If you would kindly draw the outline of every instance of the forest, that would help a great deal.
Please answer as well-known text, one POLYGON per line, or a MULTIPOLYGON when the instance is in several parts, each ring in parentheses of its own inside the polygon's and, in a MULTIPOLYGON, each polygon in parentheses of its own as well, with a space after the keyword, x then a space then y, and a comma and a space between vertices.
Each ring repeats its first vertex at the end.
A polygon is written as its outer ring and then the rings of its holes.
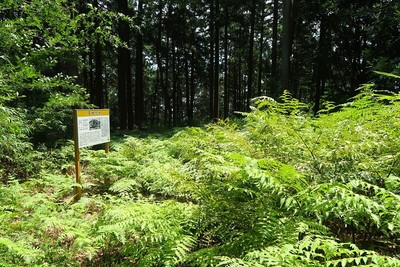
POLYGON ((333 266, 400 266, 400 2, 389 0, 247 0, 1 0, 0 9, 0 267, 29 266, 171 266, 182 267, 333 266), (105 153, 102 145, 81 149, 81 183, 75 182, 73 127, 73 110, 105 108, 110 110, 111 132, 110 153, 105 153), (75 198, 78 189, 83 192, 81 199, 75 198))

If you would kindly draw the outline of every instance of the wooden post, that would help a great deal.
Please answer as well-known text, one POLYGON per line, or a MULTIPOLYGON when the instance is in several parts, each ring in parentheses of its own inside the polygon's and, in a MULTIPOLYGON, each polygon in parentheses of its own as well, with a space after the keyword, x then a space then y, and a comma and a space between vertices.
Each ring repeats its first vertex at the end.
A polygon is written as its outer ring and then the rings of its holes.
MULTIPOLYGON (((109 187, 110 185, 110 181, 111 181, 109 176, 106 176, 104 180, 104 183, 106 187, 109 187)), ((110 143, 108 142, 109 143, 105 143, 105 150, 106 156, 108 156, 110 148, 110 143)))
POLYGON ((110 143, 105 143, 105 153, 108 154, 109 154, 110 147, 110 143))
POLYGON ((105 152, 108 156, 110 149, 110 142, 106 142, 108 143, 105 143, 105 152))
POLYGON ((75 200, 77 201, 81 198, 82 192, 81 182, 80 178, 81 174, 80 165, 80 155, 79 150, 78 135, 78 131, 77 118, 78 114, 76 108, 73 113, 73 122, 74 140, 75 160, 75 168, 76 182, 77 186, 76 187, 76 191, 75 200))

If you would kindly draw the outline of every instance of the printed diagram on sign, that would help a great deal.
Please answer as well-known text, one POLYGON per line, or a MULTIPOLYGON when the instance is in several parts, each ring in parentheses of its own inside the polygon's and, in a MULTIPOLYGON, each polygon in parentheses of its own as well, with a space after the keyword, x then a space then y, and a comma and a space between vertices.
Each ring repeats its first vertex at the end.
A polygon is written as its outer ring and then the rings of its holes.
POLYGON ((101 125, 100 120, 96 119, 91 119, 89 122, 89 130, 93 130, 100 129, 101 127, 101 125))

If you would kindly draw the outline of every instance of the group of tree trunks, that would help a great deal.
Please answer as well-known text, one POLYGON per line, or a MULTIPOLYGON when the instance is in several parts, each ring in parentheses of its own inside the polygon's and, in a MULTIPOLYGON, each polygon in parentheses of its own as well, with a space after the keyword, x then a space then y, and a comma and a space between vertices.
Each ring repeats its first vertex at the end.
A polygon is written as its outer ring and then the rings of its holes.
MULTIPOLYGON (((249 1, 231 0, 200 0, 194 1, 172 0, 109 0, 99 1, 65 0, 73 17, 91 13, 94 18, 92 23, 80 26, 93 38, 85 39, 81 48, 81 58, 76 60, 76 65, 80 67, 79 80, 89 93, 91 102, 99 107, 110 107, 116 119, 114 123, 121 129, 131 129, 135 127, 188 125, 231 116, 237 111, 248 111, 254 97, 266 95, 277 99, 285 89, 301 100, 312 104, 314 113, 318 112, 324 101, 343 102, 353 95, 360 84, 371 82, 380 83, 383 79, 374 74, 374 70, 390 72, 399 70, 400 54, 398 2, 381 0, 357 1, 253 0, 249 1), (102 36, 103 28, 109 24, 115 39, 102 36), (115 14, 105 24, 104 19, 106 13, 115 14)), ((383 89, 398 90, 398 85, 390 84, 383 89)), ((2 16, 8 17, 6 11, 1 11, 2 16)))

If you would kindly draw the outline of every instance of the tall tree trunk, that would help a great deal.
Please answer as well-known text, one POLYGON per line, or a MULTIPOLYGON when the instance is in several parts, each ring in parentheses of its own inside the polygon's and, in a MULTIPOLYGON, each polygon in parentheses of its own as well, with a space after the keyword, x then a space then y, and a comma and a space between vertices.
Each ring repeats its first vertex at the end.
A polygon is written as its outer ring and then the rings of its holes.
POLYGON ((224 8, 224 59, 224 72, 225 70, 224 77, 224 118, 227 118, 229 114, 229 100, 228 75, 228 52, 229 54, 228 47, 228 24, 229 8, 227 4, 226 4, 224 8))
POLYGON ((220 71, 219 65, 220 61, 219 57, 220 49, 220 32, 219 15, 220 11, 219 0, 215 0, 215 5, 216 3, 215 10, 215 56, 214 65, 215 63, 214 72, 214 80, 215 86, 214 84, 213 99, 213 119, 215 120, 219 118, 219 79, 220 75, 219 71, 220 71))
MULTIPOLYGON (((120 129, 123 130, 127 129, 127 115, 132 116, 133 110, 127 110, 127 106, 131 107, 132 100, 131 75, 130 53, 128 48, 120 46, 118 49, 118 104, 120 124, 120 129)), ((129 24, 125 21, 121 19, 119 22, 118 29, 119 36, 122 42, 123 41, 125 46, 129 46, 129 36, 130 32, 129 28, 129 24)), ((128 4, 127 0, 119 0, 118 3, 118 11, 126 15, 128 14, 128 4)))
MULTIPOLYGON (((96 36, 96 40, 94 52, 95 70, 95 75, 93 97, 93 104, 101 108, 103 107, 103 102, 104 104, 103 97, 103 64, 102 49, 100 41, 98 36, 96 36)), ((94 0, 92 5, 96 8, 98 8, 98 1, 94 0)), ((97 18, 95 20, 95 28, 99 27, 99 22, 97 18)))
POLYGON ((249 47, 248 66, 248 71, 247 90, 246 105, 246 109, 249 109, 250 103, 250 101, 253 96, 253 88, 254 56, 254 45, 255 25, 256 1, 252 0, 251 8, 251 12, 250 33, 249 47))
POLYGON ((95 46, 95 71, 94 92, 94 100, 93 104, 101 108, 105 107, 104 106, 103 81, 102 77, 103 75, 103 61, 101 45, 99 41, 100 40, 97 40, 95 46))
MULTIPOLYGON (((177 79, 176 94, 176 98, 177 106, 176 104, 177 121, 176 119, 178 127, 180 124, 181 126, 182 120, 183 122, 182 117, 183 104, 182 100, 183 96, 182 87, 181 75, 179 74, 178 75, 177 79)), ((178 59, 178 73, 180 73, 181 68, 180 67, 180 56, 178 59)))
POLYGON ((185 71, 185 88, 186 106, 186 116, 188 120, 188 124, 189 122, 190 104, 190 87, 189 68, 189 61, 190 63, 189 54, 187 50, 185 52, 185 61, 184 65, 185 71))
POLYGON ((156 79, 154 83, 154 89, 153 93, 151 97, 151 116, 150 125, 158 127, 158 120, 159 112, 158 114, 159 109, 158 94, 160 90, 160 73, 157 69, 156 74, 156 79))
MULTIPOLYGON (((92 88, 91 84, 92 80, 91 81, 90 73, 92 72, 91 63, 91 47, 88 42, 84 39, 83 47, 89 48, 87 52, 87 50, 83 50, 82 54, 83 62, 82 71, 83 87, 86 88, 88 94, 91 95, 92 88)), ((87 8, 82 0, 77 1, 77 10, 79 14, 86 14, 87 12, 87 8)), ((81 31, 85 31, 85 27, 82 22, 79 26, 79 30, 81 31)))
POLYGON ((322 15, 320 23, 320 33, 317 52, 314 72, 315 92, 314 106, 313 110, 315 115, 316 115, 320 108, 320 103, 324 88, 325 80, 325 72, 326 66, 325 61, 326 55, 325 50, 326 52, 326 36, 327 32, 326 27, 326 16, 322 15))
POLYGON ((233 71, 232 69, 233 77, 233 111, 238 111, 237 104, 238 95, 237 97, 238 88, 238 81, 237 66, 237 62, 234 62, 233 65, 233 71))
POLYGON ((89 51, 83 53, 83 64, 84 64, 82 72, 83 80, 83 85, 86 90, 87 94, 90 96, 90 100, 92 104, 92 97, 91 93, 93 90, 93 77, 94 79, 92 68, 92 51, 91 46, 88 45, 89 51))
POLYGON ((279 95, 278 83, 277 64, 278 55, 277 51, 278 29, 278 20, 279 12, 278 14, 279 6, 279 2, 278 0, 274 0, 273 13, 273 17, 272 36, 272 40, 271 61, 271 70, 270 75, 271 73, 270 82, 270 95, 275 98, 279 95))
POLYGON ((94 75, 93 68, 94 70, 93 62, 94 62, 93 58, 94 50, 93 52, 93 47, 91 44, 90 49, 91 50, 87 53, 89 54, 88 58, 89 62, 88 61, 89 71, 89 76, 88 87, 88 91, 90 95, 90 102, 93 103, 94 103, 95 90, 94 89, 94 75))
POLYGON ((235 81, 234 82, 235 86, 234 95, 235 101, 235 106, 234 110, 237 111, 243 111, 242 108, 242 55, 242 48, 243 30, 243 26, 241 25, 240 24, 237 42, 236 53, 237 59, 235 62, 235 73, 234 77, 235 81))
POLYGON ((356 89, 359 87, 360 83, 360 63, 362 55, 362 45, 361 28, 362 23, 359 19, 355 19, 356 23, 355 22, 354 36, 352 39, 351 43, 352 47, 351 68, 351 75, 350 82, 351 86, 350 90, 351 94, 350 96, 352 96, 356 95, 356 89))
POLYGON ((238 103, 237 107, 238 111, 243 111, 243 107, 242 100, 243 99, 242 94, 242 57, 243 56, 239 55, 238 68, 238 89, 237 93, 238 97, 237 99, 238 103))
POLYGON ((264 2, 260 5, 262 6, 261 17, 260 21, 261 19, 260 34, 260 46, 259 50, 258 69, 258 96, 261 96, 262 94, 262 87, 263 67, 263 62, 264 42, 264 25, 265 7, 264 2))
POLYGON ((294 80, 290 77, 294 77, 294 74, 295 70, 292 66, 292 62, 290 59, 293 55, 293 44, 296 32, 297 25, 296 24, 296 20, 298 15, 299 5, 299 1, 297 0, 292 0, 292 4, 290 8, 290 27, 289 32, 290 30, 289 36, 289 74, 289 89, 293 97, 298 98, 299 98, 298 89, 298 81, 292 81, 294 80))
POLYGON ((176 64, 177 59, 175 43, 175 40, 172 38, 171 37, 172 41, 172 66, 171 65, 172 73, 172 111, 173 111, 172 116, 173 122, 172 120, 173 125, 172 123, 173 126, 177 126, 177 82, 178 84, 177 75, 177 62, 176 64))
MULTIPOLYGON (((168 55, 166 58, 166 66, 165 70, 161 59, 162 55, 162 35, 163 23, 162 19, 163 11, 163 0, 159 0, 158 9, 158 20, 156 48, 156 54, 157 66, 159 74, 159 85, 162 91, 164 98, 164 126, 168 126, 168 120, 169 116, 170 106, 167 81, 168 79, 168 55)), ((167 43, 167 49, 168 47, 168 42, 167 43)), ((168 35, 166 39, 168 40, 168 35)))
POLYGON ((90 95, 89 88, 89 71, 87 59, 88 57, 88 53, 84 52, 83 55, 83 64, 82 73, 83 83, 83 87, 86 88, 87 91, 90 95))
POLYGON ((127 125, 128 130, 129 129, 133 129, 134 121, 134 116, 133 97, 134 93, 133 95, 132 75, 132 65, 131 54, 130 50, 126 49, 124 53, 125 54, 125 58, 124 60, 126 61, 125 65, 127 66, 125 70, 126 74, 125 76, 126 78, 126 94, 127 98, 126 103, 127 125))
POLYGON ((111 79, 110 78, 110 73, 113 73, 113 71, 109 71, 108 67, 103 69, 104 75, 103 73, 104 78, 103 83, 103 108, 108 108, 109 106, 109 99, 108 90, 111 79))
MULTIPOLYGON (((141 31, 138 31, 136 35, 136 49, 135 84, 135 121, 136 125, 140 128, 142 127, 145 119, 144 100, 144 85, 143 80, 144 72, 143 67, 144 69, 143 60, 143 36, 141 31)), ((138 3, 137 24, 140 26, 142 24, 143 8, 143 4, 142 0, 139 0, 138 3)), ((129 117, 128 122, 129 124, 129 117)))
POLYGON ((291 91, 290 84, 290 68, 291 46, 291 23, 292 25, 291 16, 291 12, 292 0, 283 0, 283 28, 282 51, 282 73, 281 77, 282 89, 285 90, 291 91))
POLYGON ((167 33, 166 40, 166 52, 167 50, 165 69, 165 81, 164 94, 165 108, 165 112, 166 126, 168 127, 172 127, 172 112, 171 101, 171 97, 169 93, 169 86, 170 88, 169 81, 169 71, 170 73, 169 63, 170 59, 169 58, 169 52, 168 52, 170 48, 169 41, 169 37, 167 33))
POLYGON ((210 111, 210 118, 213 119, 214 117, 214 102, 213 104, 214 96, 214 84, 215 86, 214 77, 215 79, 214 72, 214 52, 215 36, 214 32, 215 26, 214 3, 214 0, 210 0, 210 18, 209 22, 210 36, 210 50, 209 77, 209 91, 210 107, 209 105, 210 111))
POLYGON ((192 125, 193 123, 194 104, 195 90, 195 57, 194 52, 192 52, 191 59, 191 64, 190 83, 190 101, 188 117, 189 125, 192 125))

